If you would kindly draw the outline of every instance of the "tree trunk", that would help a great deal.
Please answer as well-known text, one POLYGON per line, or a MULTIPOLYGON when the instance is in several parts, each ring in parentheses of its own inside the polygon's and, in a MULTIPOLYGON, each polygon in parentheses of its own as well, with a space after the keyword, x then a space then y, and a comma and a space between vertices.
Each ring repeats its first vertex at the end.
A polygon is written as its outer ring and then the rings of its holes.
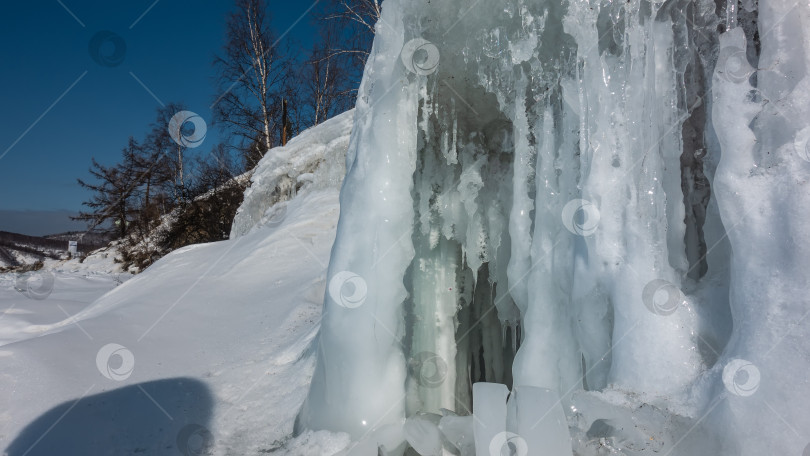
POLYGON ((288 138, 289 132, 289 126, 287 106, 287 100, 283 98, 282 103, 282 120, 281 143, 282 146, 286 146, 288 138))

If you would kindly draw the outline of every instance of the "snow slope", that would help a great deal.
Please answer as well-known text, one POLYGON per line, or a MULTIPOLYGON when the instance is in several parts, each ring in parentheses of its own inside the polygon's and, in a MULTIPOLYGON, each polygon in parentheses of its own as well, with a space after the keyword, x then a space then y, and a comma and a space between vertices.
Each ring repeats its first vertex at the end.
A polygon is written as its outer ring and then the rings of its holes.
POLYGON ((276 148, 266 155, 255 168, 251 180, 251 186, 246 190, 244 200, 234 219, 230 238, 235 238, 246 234, 256 226, 269 223, 274 224, 283 217, 284 205, 276 205, 277 202, 287 201, 303 188, 339 188, 345 174, 345 157, 353 122, 354 110, 350 110, 303 132, 289 141, 286 146, 276 148))
POLYGON ((91 253, 82 260, 77 259, 63 260, 45 259, 42 270, 20 273, 10 273, 0 274, 0 346, 42 335, 73 323, 72 317, 98 298, 129 279, 133 276, 121 270, 121 265, 115 262, 116 252, 114 248, 103 248, 91 253))
POLYGON ((109 274, 97 275, 44 271, 22 275, 19 279, 13 274, 0 274, 0 346, 38 336, 67 323, 66 317, 76 314, 93 301, 111 290, 129 276, 109 274), (43 299, 32 298, 18 291, 26 279, 32 284, 34 292, 38 289, 42 290, 43 299))
MULTIPOLYGON (((333 454, 350 444, 346 434, 308 433, 290 441, 293 422, 306 393, 315 364, 309 349, 317 332, 325 286, 325 274, 339 212, 337 179, 327 184, 299 186, 297 194, 269 224, 250 227, 249 233, 229 241, 185 247, 166 256, 142 273, 114 289, 84 309, 69 309, 73 317, 56 323, 37 314, 15 327, 6 327, 6 321, 0 319, 0 446, 8 455, 175 454, 333 454)), ((333 152, 334 160, 342 162, 352 123, 349 113, 335 121, 310 130, 297 140, 333 152), (325 148, 323 141, 335 144, 325 148)), ((271 189, 262 185, 263 173, 257 171, 251 191, 254 195, 271 189)), ((57 275, 63 290, 77 289, 57 275)), ((36 302, 42 309, 53 304, 47 299, 36 302)), ((263 162, 278 160, 272 149, 263 162)), ((302 169, 318 169, 310 163, 298 163, 302 169)), ((316 153, 313 159, 323 163, 323 153, 316 153)))

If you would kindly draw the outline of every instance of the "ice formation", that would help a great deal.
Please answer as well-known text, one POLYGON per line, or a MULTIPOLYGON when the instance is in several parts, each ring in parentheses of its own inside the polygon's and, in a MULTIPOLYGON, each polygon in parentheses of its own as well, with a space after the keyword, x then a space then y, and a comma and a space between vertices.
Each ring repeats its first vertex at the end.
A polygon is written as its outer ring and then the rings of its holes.
POLYGON ((810 251, 808 172, 810 129, 810 5, 783 0, 728 2, 701 0, 567 0, 386 0, 359 94, 341 194, 341 216, 333 250, 317 352, 318 364, 296 428, 348 431, 356 442, 348 454, 572 455, 623 454, 800 455, 810 441, 807 298, 810 251))
POLYGON ((339 115, 301 133, 284 146, 271 149, 258 164, 250 177, 250 187, 246 190, 244 199, 235 216, 230 235, 231 239, 239 238, 264 225, 278 225, 283 220, 289 200, 305 187, 313 189, 337 188, 345 175, 345 157, 352 126, 353 110, 339 115))

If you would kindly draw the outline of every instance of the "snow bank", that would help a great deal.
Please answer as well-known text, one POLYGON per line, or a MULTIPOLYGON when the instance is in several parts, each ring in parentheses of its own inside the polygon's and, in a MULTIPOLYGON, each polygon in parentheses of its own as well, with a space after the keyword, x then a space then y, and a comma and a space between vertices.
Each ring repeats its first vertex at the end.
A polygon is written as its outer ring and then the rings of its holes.
POLYGON ((266 223, 275 224, 282 218, 283 205, 273 206, 277 203, 287 201, 304 188, 333 189, 339 188, 345 174, 345 157, 353 122, 354 110, 350 110, 303 132, 289 141, 286 146, 272 149, 260 160, 253 173, 250 186, 245 193, 245 198, 234 219, 230 237, 236 238, 246 234, 256 227, 266 223))
POLYGON ((228 241, 184 247, 169 254, 138 275, 121 274, 111 249, 90 254, 84 261, 48 262, 38 276, 21 281, 11 274, 0 275, 0 443, 9 455, 96 454, 256 454, 263 453, 299 455, 335 454, 350 447, 349 435, 324 431, 306 433, 293 438, 294 419, 304 399, 314 367, 313 345, 326 286, 325 274, 339 213, 338 190, 353 113, 347 113, 309 130, 262 159, 241 213, 243 232, 228 241), (287 178, 297 182, 295 195, 273 193, 287 178), (279 198, 284 204, 270 207, 279 198), (247 220, 251 210, 257 218, 247 220), (266 211, 272 217, 261 221, 266 211))
MULTIPOLYGON (((112 286, 111 278, 91 287, 58 273, 52 300, 27 300, 15 291, 8 291, 23 298, 18 308, 40 324, 34 337, 0 346, 0 445, 11 455, 114 454, 334 454, 349 445, 348 436, 321 432, 292 439, 293 421, 307 390, 314 365, 310 347, 316 334, 325 286, 325 272, 339 211, 336 190, 315 190, 291 200, 282 224, 260 227, 237 239, 181 248, 87 306, 95 287, 112 286), (72 315, 52 319, 60 314, 59 304, 72 315)), ((0 338, 15 328, 7 326, 9 315, 0 319, 0 338)), ((0 300, 11 296, 0 290, 0 300)))

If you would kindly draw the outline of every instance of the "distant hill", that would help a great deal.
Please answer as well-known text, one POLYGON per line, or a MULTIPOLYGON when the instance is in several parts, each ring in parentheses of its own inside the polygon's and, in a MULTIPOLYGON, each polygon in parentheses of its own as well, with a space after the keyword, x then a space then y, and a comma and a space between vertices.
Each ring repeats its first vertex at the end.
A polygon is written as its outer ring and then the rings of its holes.
POLYGON ((97 245, 104 246, 112 240, 112 235, 108 233, 104 232, 69 231, 67 232, 42 236, 42 238, 67 242, 73 240, 81 240, 82 243, 90 245, 97 245))
POLYGON ((82 236, 84 232, 74 232, 51 235, 43 237, 27 235, 4 231, 0 231, 0 267, 14 267, 41 261, 46 258, 57 259, 67 257, 68 251, 68 240, 81 240, 78 244, 78 253, 87 253, 107 245, 110 239, 108 235, 93 232, 82 236))

